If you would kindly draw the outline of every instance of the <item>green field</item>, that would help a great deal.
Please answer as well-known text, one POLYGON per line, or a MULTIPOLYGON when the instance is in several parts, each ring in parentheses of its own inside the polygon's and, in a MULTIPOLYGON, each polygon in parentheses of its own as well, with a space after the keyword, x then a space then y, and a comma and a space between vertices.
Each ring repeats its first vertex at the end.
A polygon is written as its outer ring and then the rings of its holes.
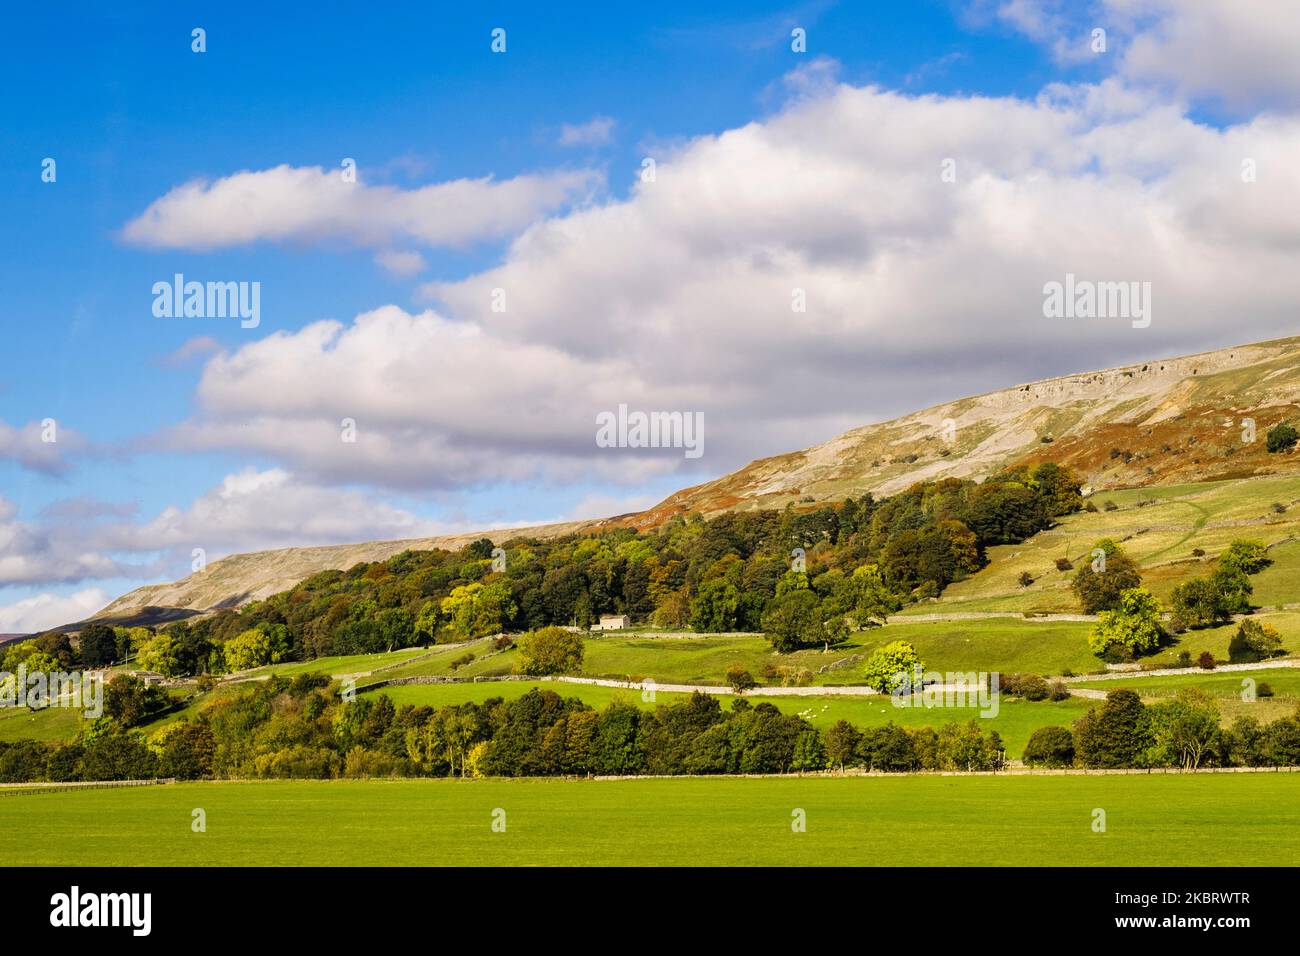
MULTIPOLYGON (((936 729, 946 723, 966 721, 980 716, 979 708, 953 708, 895 707, 888 697, 802 696, 798 697, 750 696, 750 703, 768 702, 787 713, 799 715, 821 730, 842 719, 861 727, 881 725, 889 722, 908 727, 930 726, 936 729)), ((646 708, 681 701, 686 695, 657 692, 653 703, 644 700, 640 692, 595 686, 550 682, 537 684, 515 681, 465 684, 432 684, 391 686, 372 692, 389 695, 398 706, 405 704, 438 706, 469 701, 480 702, 496 695, 512 700, 537 685, 565 697, 576 697, 599 709, 615 697, 646 708)), ((981 729, 999 731, 1011 757, 1019 758, 1033 730, 1046 725, 1069 726, 1097 702, 1076 698, 1055 702, 1031 702, 1002 698, 995 717, 980 718, 981 729)), ((719 697, 724 707, 730 707, 731 697, 719 697)))
POLYGON ((31 711, 24 707, 0 707, 0 741, 10 742, 21 739, 34 739, 44 741, 70 740, 80 730, 82 711, 61 707, 54 707, 31 711))
MULTIPOLYGON (((914 644, 927 669, 942 671, 1028 672, 1052 676, 1070 672, 1081 674, 1104 671, 1104 666, 1086 645, 1091 623, 1036 620, 1032 618, 996 618, 965 621, 900 621, 854 634, 847 643, 825 653, 816 648, 779 656, 761 636, 600 635, 586 639, 583 676, 638 680, 651 678, 662 683, 721 684, 727 667, 739 662, 764 684, 763 671, 769 665, 810 672, 813 685, 854 685, 862 682, 862 663, 872 650, 897 639, 914 644), (818 673, 828 665, 848 659, 846 666, 818 673)), ((492 652, 487 641, 470 646, 439 651, 377 676, 385 678, 424 676, 490 677, 510 674, 518 657, 516 651, 492 652), (470 652, 476 655, 472 662, 453 670, 450 663, 470 652)), ((1158 666, 1173 666, 1184 649, 1194 657, 1207 650, 1219 660, 1228 659, 1228 646, 1237 624, 1187 631, 1147 660, 1158 666)), ((1279 629, 1287 651, 1300 651, 1300 612, 1289 611, 1256 615, 1279 629)))
POLYGON ((1109 500, 1118 510, 1077 513, 1063 517, 1056 527, 1019 544, 989 548, 989 566, 966 580, 950 585, 939 600, 926 602, 904 611, 905 615, 950 611, 1004 611, 1077 612, 1079 606, 1069 585, 1073 572, 1055 570, 1055 559, 1066 556, 1078 566, 1098 539, 1109 536, 1140 564, 1145 585, 1166 603, 1173 586, 1191 577, 1210 573, 1213 559, 1235 538, 1252 538, 1268 545, 1275 565, 1255 577, 1255 604, 1270 607, 1300 601, 1300 545, 1293 541, 1300 533, 1300 480, 1298 476, 1274 476, 1261 478, 1097 492, 1090 498, 1100 508, 1109 500), (1035 581, 1028 587, 1019 586, 1018 577, 1027 571, 1035 581), (1272 509, 1275 502, 1287 508, 1280 514, 1272 509), (1191 553, 1198 548, 1206 553, 1199 559, 1191 553))
POLYGON ((419 657, 428 652, 429 648, 409 648, 386 653, 320 657, 309 661, 270 665, 246 672, 248 677, 258 677, 273 674, 288 676, 310 672, 324 673, 332 676, 367 673, 379 668, 401 663, 419 657))
POLYGON ((1172 696, 1184 688, 1197 688, 1216 698, 1241 700, 1244 680, 1249 679, 1257 683, 1268 683, 1274 691, 1275 700, 1293 702, 1300 698, 1300 668, 1269 668, 1259 670, 1228 672, 1209 672, 1192 669, 1183 674, 1081 682, 1071 686, 1107 690, 1123 687, 1137 691, 1144 697, 1172 696))
POLYGON ((628 865, 978 865, 1243 865, 1300 865, 1300 774, 963 777, 913 776, 733 779, 388 781, 222 783, 0 796, 0 830, 24 836, 8 842, 5 861, 10 866, 249 865, 628 865), (192 810, 206 813, 206 833, 191 832, 192 810), (806 833, 791 832, 794 810, 806 813, 806 833), (1106 812, 1106 833, 1091 829, 1096 808, 1106 812), (505 811, 506 832, 492 832, 496 810, 505 811))
POLYGON ((1252 601, 1258 606, 1269 607, 1300 602, 1300 540, 1286 542, 1270 549, 1269 554, 1274 563, 1252 577, 1253 592, 1252 601))
MULTIPOLYGON (((927 668, 942 671, 1024 671, 1056 675, 1067 669, 1082 673, 1103 668, 1087 646, 1088 623, 1041 621, 1030 619, 990 619, 954 622, 898 622, 854 634, 847 643, 825 653, 819 648, 778 655, 762 636, 604 634, 586 639, 583 676, 639 680, 649 677, 662 683, 721 684, 728 666, 739 662, 764 683, 763 672, 767 665, 808 671, 815 685, 852 685, 862 683, 862 664, 873 649, 899 639, 914 643, 927 668), (845 667, 817 673, 828 665, 851 658, 845 667)), ((479 642, 471 646, 437 651, 407 665, 383 672, 382 677, 431 676, 490 677, 510 674, 517 660, 517 651, 492 652, 489 641, 479 642), (450 663, 468 653, 476 654, 473 661, 454 670, 450 663)), ((1221 640, 1226 654, 1227 636, 1221 640)))
MULTIPOLYGON (((33 711, 25 707, 2 707, 0 711, 0 741, 10 742, 22 739, 34 739, 48 742, 72 740, 80 732, 83 721, 83 710, 65 707, 48 707, 33 711)), ((174 688, 170 692, 175 699, 189 697, 192 692, 174 688)), ((189 713, 193 711, 179 711, 166 715, 158 724, 176 719, 183 713, 189 713)))

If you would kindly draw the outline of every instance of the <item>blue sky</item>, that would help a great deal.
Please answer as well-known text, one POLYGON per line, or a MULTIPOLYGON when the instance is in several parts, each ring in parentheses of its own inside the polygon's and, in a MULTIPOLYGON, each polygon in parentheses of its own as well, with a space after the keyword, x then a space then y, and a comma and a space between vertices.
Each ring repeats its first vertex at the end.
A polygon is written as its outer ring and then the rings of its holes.
MULTIPOLYGON (((931 218, 885 211, 911 169, 968 154, 984 189, 1053 178, 1074 209, 1172 206, 1174 225, 1217 214, 1185 156, 1114 144, 1174 136, 1232 158, 1258 129, 1261 151, 1292 149, 1293 77, 1262 88, 1245 67, 1272 55, 1259 31, 1209 2, 1202 13, 1215 27, 1244 31, 1218 71, 1190 73, 1178 44, 1184 15, 1155 0, 1068 5, 1023 3, 658 4, 477 5, 471 12, 422 4, 320 5, 308 16, 247 4, 33 7, 11 14, 0 74, 5 100, 0 272, 7 293, 0 412, 0 631, 37 627, 136 585, 186 574, 192 545, 212 552, 555 520, 635 508, 757 458, 828 439, 842 429, 976 390, 1157 352, 1177 353, 1280 333, 1290 291, 1262 290, 1247 322, 1223 323, 1221 310, 1165 323, 1144 340, 1122 329, 1047 331, 1027 342, 1016 322, 982 337, 983 358, 963 338, 989 294, 978 277, 1016 268, 1006 248, 991 271, 954 243, 966 201, 931 218), (594 458, 589 413, 624 402, 707 412, 712 451, 697 462, 666 453, 594 458), (261 325, 250 330, 227 318, 155 318, 151 286, 179 272, 192 279, 261 283, 261 325), (766 275, 792 267, 826 304, 806 325, 724 314, 751 266, 766 275), (910 279, 974 270, 949 299, 921 295, 912 339, 894 287, 847 288, 948 232, 910 279), (365 439, 352 460, 313 445, 354 407, 365 439), (343 158, 354 158, 365 193, 324 216, 343 158), (315 348, 303 330, 332 319, 368 392, 340 372, 340 340, 315 348), (520 177, 517 191, 484 200, 420 189, 488 178, 485 194, 520 177), (496 283, 527 296, 500 322, 475 307, 496 283), (607 267, 554 251, 566 242, 628 254, 607 267), (524 383, 540 355, 554 390, 534 405, 524 383), (862 209, 817 190, 861 176, 862 209), (288 500, 330 511, 330 522, 295 520, 288 500), (1110 28, 1106 55, 1086 55, 1092 24, 1110 28), (662 188, 638 180, 646 156, 663 163, 662 188), (42 420, 58 422, 55 448, 34 445, 42 420), (830 401, 781 398, 841 382, 830 401), (338 373, 338 401, 311 388, 338 373), (740 328, 754 333, 734 356, 726 343, 740 328), (504 381, 474 363, 501 356, 504 381), (206 52, 191 51, 192 28, 206 29, 206 52), (807 52, 791 50, 793 28, 807 30, 807 52), (411 269, 384 268, 384 255, 409 257, 411 269), (506 29, 506 53, 489 49, 496 27, 506 29), (662 288, 691 288, 688 301, 668 301, 662 288), (57 181, 41 181, 44 158, 57 161, 57 181), (421 361, 438 389, 419 394, 421 361), (363 324, 357 317, 389 305, 399 309, 363 324), (413 447, 411 469, 390 463, 413 447), (417 330, 419 345, 392 344, 417 330)), ((1084 226, 1057 258, 1114 269, 1108 226, 1084 226)), ((1204 301, 1202 289, 1176 287, 1166 301, 1204 301)), ((1025 270, 1026 289, 1042 286, 1044 263, 1025 270)), ((1022 213, 1065 224, 1051 205, 1022 213)), ((1169 262, 1142 265, 1157 280, 1169 262)))

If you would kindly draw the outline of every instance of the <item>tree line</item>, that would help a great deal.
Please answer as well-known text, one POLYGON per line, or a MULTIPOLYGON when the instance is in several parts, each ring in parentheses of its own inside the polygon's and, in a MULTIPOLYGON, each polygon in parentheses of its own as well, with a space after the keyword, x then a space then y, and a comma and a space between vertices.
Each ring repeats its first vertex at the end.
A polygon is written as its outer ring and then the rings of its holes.
MULTIPOLYGON (((166 725, 147 736, 130 726, 131 714, 107 715, 86 723, 76 740, 57 744, 31 740, 0 744, 0 782, 138 779, 163 776, 187 779, 546 776, 579 775, 779 774, 860 768, 875 772, 988 771, 1006 767, 1007 752, 999 733, 977 718, 933 727, 857 726, 843 719, 822 730, 769 704, 738 697, 725 709, 719 699, 698 692, 681 701, 648 709, 617 699, 598 710, 580 700, 533 687, 520 697, 440 706, 396 705, 382 692, 348 698, 322 674, 272 678, 209 701, 195 717, 166 725)), ((1024 763, 1034 767, 1124 768, 1300 765, 1300 711, 1265 724, 1245 715, 1223 729, 1215 702, 1200 691, 1187 690, 1170 700, 1147 705, 1132 690, 1118 690, 1068 728, 1053 725, 1035 730, 1024 751, 1024 763)))
MULTIPOLYGON (((706 632, 763 631, 779 651, 841 643, 853 630, 872 626, 910 602, 933 596, 986 564, 985 548, 1024 540, 1080 507, 1079 483, 1068 470, 1047 462, 1003 473, 981 482, 953 479, 922 483, 878 501, 869 493, 830 506, 725 513, 706 520, 697 514, 679 515, 655 529, 618 528, 548 540, 522 537, 496 546, 486 537, 457 550, 405 551, 385 561, 318 573, 264 601, 155 629, 90 626, 80 634, 80 662, 91 666, 133 655, 139 667, 173 677, 228 673, 273 663, 373 652, 556 626, 588 627, 603 614, 620 614, 661 627, 706 632)), ((44 635, 10 650, 5 664, 39 653, 38 666, 77 660, 78 650, 61 635, 44 635)))

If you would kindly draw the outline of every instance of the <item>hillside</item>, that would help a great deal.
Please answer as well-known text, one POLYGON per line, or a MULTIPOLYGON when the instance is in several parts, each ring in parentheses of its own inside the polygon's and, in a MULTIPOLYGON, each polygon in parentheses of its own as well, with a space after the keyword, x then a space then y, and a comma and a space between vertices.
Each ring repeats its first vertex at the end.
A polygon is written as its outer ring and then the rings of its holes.
POLYGON ((236 554, 214 561, 203 570, 176 582, 141 587, 117 599, 96 615, 94 619, 110 619, 119 623, 153 623, 142 618, 159 618, 161 609, 178 608, 200 611, 239 606, 288 589, 305 578, 322 570, 347 568, 359 563, 382 561, 404 550, 458 549, 484 536, 496 539, 523 534, 541 537, 555 537, 584 529, 601 523, 585 521, 518 529, 505 533, 494 531, 435 537, 303 548, 291 548, 236 554))
POLYGON ((896 419, 855 429, 818 446, 754 462, 727 476, 676 493, 639 518, 651 525, 674 513, 782 507, 788 502, 838 500, 851 493, 893 494, 920 480, 954 477, 980 479, 1018 462, 1048 460, 1069 466, 1094 490, 1253 476, 1295 470, 1292 458, 1267 454, 1263 436, 1269 427, 1297 413, 1300 402, 1300 337, 1043 380, 942 404, 896 419), (1243 443, 1243 417, 1256 420, 1256 441, 1243 443))
MULTIPOLYGON (((1300 474, 1237 480, 1173 485, 1097 493, 1092 500, 1101 508, 1065 516, 1055 526, 1019 544, 1001 545, 988 549, 988 565, 976 574, 947 587, 939 598, 906 608, 903 616, 973 613, 1069 613, 1078 611, 1078 600, 1070 586, 1073 570, 1058 570, 1055 561, 1063 557, 1077 564, 1084 563, 1097 540, 1111 537, 1140 565, 1144 584, 1167 603, 1175 584, 1212 572, 1215 558, 1235 539, 1246 538, 1263 543, 1273 564, 1253 578, 1252 604, 1274 612, 1300 603, 1300 474), (1027 572, 1034 582, 1027 586, 1020 583, 1020 575, 1027 572)), ((1289 634, 1297 630, 1290 614, 1278 623, 1289 634)))
POLYGON ((868 490, 879 496, 897 492, 918 481, 950 477, 982 479, 1016 463, 1049 460, 1070 466, 1093 491, 1251 477, 1298 470, 1296 456, 1266 452, 1264 434, 1271 426, 1300 412, 1300 336, 1038 381, 942 404, 885 422, 863 426, 812 448, 755 461, 731 474, 678 492, 644 512, 607 519, 430 538, 258 552, 229 556, 178 582, 142 587, 116 600, 96 617, 128 621, 147 608, 209 609, 236 606, 286 589, 317 571, 382 560, 406 549, 457 548, 484 535, 498 542, 522 535, 553 537, 608 524, 654 527, 679 513, 780 508, 790 503, 836 501, 868 490), (1255 441, 1244 441, 1242 420, 1255 420, 1255 441))

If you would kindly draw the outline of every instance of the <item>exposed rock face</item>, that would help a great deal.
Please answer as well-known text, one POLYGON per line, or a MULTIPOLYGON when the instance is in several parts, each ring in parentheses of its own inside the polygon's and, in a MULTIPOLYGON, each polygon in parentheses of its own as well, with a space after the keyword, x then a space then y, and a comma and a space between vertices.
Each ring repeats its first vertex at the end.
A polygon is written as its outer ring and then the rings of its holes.
POLYGON ((1265 432, 1283 419, 1300 420, 1300 338, 1291 338, 1039 381, 943 404, 886 422, 863 426, 812 448, 756 461, 729 475, 680 491, 645 512, 602 520, 423 539, 269 551, 230 556, 179 582, 143 587, 118 599, 98 616, 122 616, 146 607, 203 610, 236 606, 284 590, 318 571, 385 559, 405 549, 456 548, 485 535, 498 543, 519 536, 553 537, 595 527, 623 524, 650 528, 679 513, 778 508, 790 503, 831 501, 869 491, 879 496, 896 492, 917 481, 949 477, 981 479, 1021 462, 1052 460, 1072 467, 1092 489, 1251 476, 1298 469, 1300 456, 1266 453, 1265 432))
POLYGON ((1053 460, 1073 467, 1090 487, 1103 488, 1244 476, 1294 470, 1297 459, 1265 452, 1265 431, 1284 419, 1296 418, 1300 401, 1300 337, 1038 381, 936 406, 893 420, 859 428, 807 450, 756 461, 732 474, 674 494, 639 519, 653 525, 672 513, 780 507, 791 501, 839 499, 868 490, 879 496, 900 491, 916 481, 947 477, 982 478, 1021 461, 1053 460))

